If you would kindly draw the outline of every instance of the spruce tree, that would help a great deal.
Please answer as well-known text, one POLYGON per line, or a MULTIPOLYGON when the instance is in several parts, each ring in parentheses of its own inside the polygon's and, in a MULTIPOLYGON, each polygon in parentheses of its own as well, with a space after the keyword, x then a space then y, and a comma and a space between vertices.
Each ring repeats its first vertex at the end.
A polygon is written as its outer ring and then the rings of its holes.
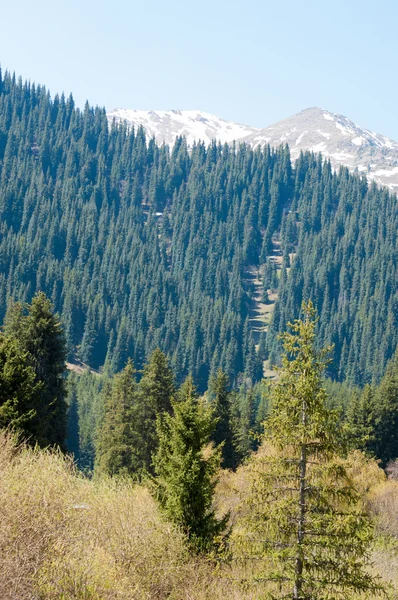
POLYGON ((168 518, 179 526, 187 536, 191 549, 196 552, 206 552, 215 548, 217 539, 225 528, 227 518, 217 519, 212 503, 216 481, 215 477, 220 463, 221 456, 219 451, 213 449, 210 444, 210 439, 215 427, 215 421, 211 407, 197 396, 192 377, 188 377, 180 389, 173 403, 173 414, 164 413, 158 420, 159 446, 154 458, 154 464, 156 475, 154 490, 161 507, 168 518))
POLYGON ((255 438, 254 431, 256 416, 256 399, 254 390, 251 386, 247 388, 243 387, 238 397, 239 403, 239 414, 235 437, 235 443, 240 460, 247 458, 253 450, 255 446, 255 438))
POLYGON ((374 453, 377 458, 381 459, 385 466, 389 460, 398 458, 398 351, 387 367, 386 372, 376 392, 375 397, 376 410, 375 411, 375 432, 374 453))
POLYGON ((37 418, 37 411, 42 385, 36 382, 35 374, 28 361, 28 354, 22 351, 15 340, 0 334, 0 427, 10 429, 18 433, 21 438, 33 444, 45 445, 40 435, 40 424, 37 418))
POLYGON ((374 597, 382 588, 367 570, 373 527, 368 519, 357 507, 358 496, 344 467, 344 461, 337 456, 335 422, 337 415, 326 407, 326 397, 321 378, 328 349, 318 352, 315 346, 315 313, 312 304, 303 305, 304 319, 290 324, 292 332, 283 334, 284 352, 279 378, 273 388, 271 413, 266 423, 263 452, 252 461, 251 484, 246 501, 248 513, 238 537, 238 555, 254 565, 255 579, 265 584, 264 597, 276 599, 316 600, 358 597, 362 592, 367 597, 374 597))
POLYGON ((36 382, 41 384, 40 399, 36 407, 38 426, 38 438, 42 446, 55 445, 65 450, 67 415, 65 372, 66 345, 62 326, 59 319, 53 312, 52 302, 40 291, 33 299, 30 305, 24 305, 17 303, 12 305, 6 316, 4 330, 7 337, 14 338, 23 352, 27 353, 27 359, 35 374, 36 382))
POLYGON ((144 469, 144 461, 145 451, 142 433, 139 426, 142 422, 140 397, 136 380, 136 371, 130 359, 123 370, 114 377, 110 390, 106 388, 105 411, 102 423, 97 434, 95 446, 95 472, 98 474, 130 476, 140 476, 144 469))
POLYGON ((398 353, 387 365, 386 371, 379 386, 366 385, 361 393, 353 392, 347 411, 345 427, 351 446, 364 451, 368 454, 381 460, 383 465, 398 457, 398 353))
POLYGON ((354 390, 351 394, 347 410, 345 425, 346 433, 350 446, 353 448, 359 449, 373 456, 376 456, 376 417, 378 410, 376 402, 376 391, 374 387, 370 385, 366 385, 362 391, 354 390))
POLYGON ((159 349, 155 349, 151 355, 143 370, 143 375, 139 385, 141 391, 142 413, 142 432, 145 457, 144 461, 146 470, 152 473, 152 457, 157 449, 158 445, 158 438, 156 424, 157 416, 164 412, 171 413, 172 409, 171 401, 175 392, 174 380, 174 376, 173 372, 169 366, 166 355, 159 349))
POLYGON ((222 458, 222 467, 227 468, 235 468, 237 465, 237 456, 234 441, 234 433, 232 424, 231 407, 231 398, 230 383, 227 375, 219 368, 216 375, 211 376, 209 383, 209 391, 214 414, 217 420, 212 438, 216 446, 221 446, 222 458))

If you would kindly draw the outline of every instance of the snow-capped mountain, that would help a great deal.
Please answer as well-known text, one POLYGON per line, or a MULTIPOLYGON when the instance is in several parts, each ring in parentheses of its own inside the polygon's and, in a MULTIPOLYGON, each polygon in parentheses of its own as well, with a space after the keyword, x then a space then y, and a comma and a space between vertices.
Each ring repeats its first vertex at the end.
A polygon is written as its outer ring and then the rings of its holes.
POLYGON ((398 191, 398 143, 384 136, 360 127, 346 117, 318 108, 310 108, 281 121, 245 138, 244 141, 254 146, 268 144, 272 146, 288 143, 293 159, 297 157, 302 149, 320 153, 329 158, 333 167, 337 168, 341 165, 346 165, 353 171, 357 169, 360 173, 365 173, 368 178, 398 191))
POLYGON ((213 138, 223 142, 242 141, 254 146, 269 144, 274 147, 284 143, 289 144, 293 160, 297 157, 302 149, 320 153, 329 158, 335 170, 341 165, 347 165, 351 170, 366 174, 369 179, 398 191, 398 143, 384 136, 360 127, 346 117, 318 108, 310 108, 263 129, 238 124, 201 111, 151 111, 116 109, 108 113, 109 121, 125 122, 136 127, 142 125, 150 136, 154 136, 157 142, 173 145, 177 136, 184 135, 189 145, 199 140, 209 143, 213 138))
POLYGON ((150 137, 154 136, 157 143, 173 145, 177 136, 185 136, 189 146, 200 140, 208 144, 214 139, 228 143, 259 132, 259 128, 242 125, 222 119, 214 115, 202 111, 190 110, 170 110, 166 111, 160 110, 152 111, 122 109, 118 108, 107 114, 109 121, 125 122, 136 127, 142 125, 150 137))

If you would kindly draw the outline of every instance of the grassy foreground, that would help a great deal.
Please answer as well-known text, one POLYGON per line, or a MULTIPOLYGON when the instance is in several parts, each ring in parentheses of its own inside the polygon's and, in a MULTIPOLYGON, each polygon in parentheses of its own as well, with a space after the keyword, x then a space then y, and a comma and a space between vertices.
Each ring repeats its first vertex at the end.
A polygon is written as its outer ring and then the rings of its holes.
MULTIPOLYGON (((15 446, 11 438, 0 431, 0 599, 25 600, 201 600, 207 599, 252 600, 263 596, 259 588, 243 589, 238 583, 244 574, 237 565, 218 567, 202 558, 192 557, 187 552, 182 534, 163 519, 147 489, 127 481, 89 480, 77 473, 70 459, 57 454, 15 446)), ((375 462, 367 460, 357 452, 350 457, 351 471, 360 489, 364 503, 374 515, 378 539, 374 554, 374 568, 384 580, 392 583, 391 599, 398 596, 398 569, 398 481, 387 480, 375 462)), ((232 521, 239 527, 239 495, 246 488, 248 467, 243 467, 236 473, 222 472, 217 492, 217 500, 221 513, 230 508, 232 521)))

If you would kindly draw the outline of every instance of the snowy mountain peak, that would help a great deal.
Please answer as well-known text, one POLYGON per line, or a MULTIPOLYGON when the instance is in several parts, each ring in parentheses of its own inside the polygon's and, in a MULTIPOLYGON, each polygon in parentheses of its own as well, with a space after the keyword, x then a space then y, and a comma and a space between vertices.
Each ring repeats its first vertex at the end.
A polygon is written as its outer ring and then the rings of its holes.
POLYGON ((297 157, 302 149, 320 153, 329 158, 333 167, 337 168, 341 165, 349 166, 350 170, 365 173, 370 180, 374 180, 380 184, 387 185, 392 189, 398 190, 398 143, 386 137, 359 126, 345 116, 333 113, 317 107, 312 107, 288 118, 278 122, 243 140, 254 146, 269 144, 274 147, 285 143, 289 144, 291 154, 293 159, 297 157))
POLYGON ((333 113, 318 107, 311 107, 263 129, 238 124, 199 110, 139 110, 118 108, 108 113, 108 121, 125 122, 136 127, 142 125, 149 136, 154 137, 157 143, 173 145, 177 136, 185 136, 189 146, 200 140, 207 144, 215 139, 221 142, 243 141, 253 146, 289 144, 292 158, 297 158, 301 150, 306 151, 320 152, 331 161, 333 168, 338 169, 340 165, 345 165, 352 171, 363 173, 369 178, 398 192, 398 143, 384 136, 360 127, 345 116, 333 113))
POLYGON ((201 140, 207 144, 216 139, 222 143, 237 140, 260 131, 258 128, 242 125, 222 119, 214 115, 198 110, 152 110, 148 111, 118 108, 108 113, 108 121, 125 122, 136 127, 142 125, 150 137, 154 136, 157 143, 173 145, 177 136, 186 136, 188 145, 201 140))

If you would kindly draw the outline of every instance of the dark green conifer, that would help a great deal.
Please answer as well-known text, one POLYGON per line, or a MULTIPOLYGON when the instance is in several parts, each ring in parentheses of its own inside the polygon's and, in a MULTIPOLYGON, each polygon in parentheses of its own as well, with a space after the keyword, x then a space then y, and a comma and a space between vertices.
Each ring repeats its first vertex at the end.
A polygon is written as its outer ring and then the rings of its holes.
POLYGON ((110 389, 105 391, 106 396, 105 401, 103 421, 98 431, 96 441, 95 470, 97 474, 132 476, 138 477, 143 473, 145 450, 142 432, 139 426, 142 422, 142 408, 136 380, 136 371, 130 359, 125 368, 115 376, 110 389))
POLYGON ((211 407, 197 395, 192 378, 188 377, 180 389, 173 403, 174 415, 165 413, 158 420, 159 447, 154 458, 155 471, 157 475, 155 482, 155 492, 161 506, 167 517, 179 526, 186 534, 192 549, 199 552, 212 550, 226 525, 226 518, 220 520, 216 518, 212 502, 216 481, 215 477, 220 464, 221 452, 211 447, 210 439, 215 427, 215 421, 211 407))
POLYGON ((315 349, 315 314, 312 304, 303 305, 304 319, 295 321, 291 326, 292 333, 283 334, 284 352, 279 378, 273 388, 271 413, 267 421, 263 440, 267 447, 253 459, 251 467, 251 485, 246 501, 248 511, 241 528, 237 533, 237 555, 251 564, 254 579, 258 582, 266 582, 261 598, 291 598, 295 600, 324 600, 332 598, 352 598, 362 594, 370 599, 383 589, 378 580, 369 573, 369 562, 373 529, 369 519, 363 514, 358 504, 359 497, 345 469, 336 444, 336 413, 326 408, 326 396, 321 377, 328 349, 320 352, 315 349))
POLYGON ((144 366, 143 375, 139 385, 141 392, 140 400, 142 404, 142 423, 141 423, 143 442, 145 453, 144 466, 148 472, 152 472, 152 457, 156 451, 158 446, 158 437, 156 425, 156 421, 158 416, 165 412, 172 413, 172 399, 175 393, 174 378, 173 372, 169 366, 166 355, 159 349, 155 349, 144 366))
POLYGON ((212 438, 216 446, 221 446, 222 456, 222 467, 227 468, 235 468, 237 465, 237 457, 234 442, 234 433, 232 424, 231 407, 231 398, 230 383, 226 374, 220 368, 216 374, 211 377, 209 383, 209 390, 211 403, 214 413, 215 418, 217 419, 214 432, 212 438))
POLYGON ((66 416, 67 412, 65 375, 66 345, 62 327, 59 319, 53 312, 52 302, 41 291, 33 299, 31 305, 13 304, 6 317, 4 329, 6 336, 15 339, 22 351, 26 353, 27 359, 35 374, 36 382, 41 384, 40 400, 36 407, 37 418, 39 431, 38 438, 40 445, 55 445, 65 450, 66 430, 66 416))
POLYGON ((7 337, 0 333, 0 428, 7 428, 18 433, 21 438, 32 444, 46 445, 41 438, 40 427, 37 417, 37 411, 42 385, 36 381, 35 372, 29 364, 29 358, 27 353, 22 351, 15 339, 7 337))

